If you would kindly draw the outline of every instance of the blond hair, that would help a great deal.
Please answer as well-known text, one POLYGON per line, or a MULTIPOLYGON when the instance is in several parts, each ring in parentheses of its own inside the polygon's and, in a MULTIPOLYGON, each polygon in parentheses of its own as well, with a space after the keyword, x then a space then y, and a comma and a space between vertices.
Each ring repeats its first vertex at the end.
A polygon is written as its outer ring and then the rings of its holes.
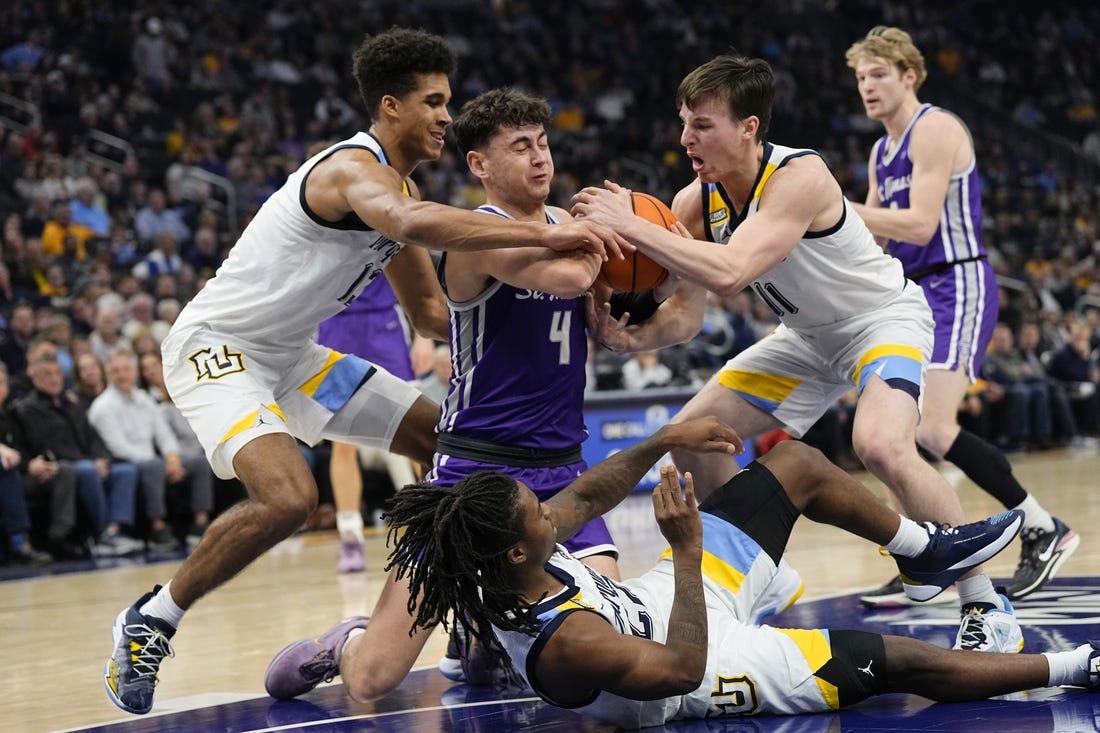
POLYGON ((848 66, 855 69, 861 59, 880 57, 897 67, 901 73, 911 69, 916 73, 914 91, 918 90, 927 77, 924 57, 914 44, 910 35, 900 28, 880 25, 871 29, 864 38, 852 45, 845 54, 848 66))

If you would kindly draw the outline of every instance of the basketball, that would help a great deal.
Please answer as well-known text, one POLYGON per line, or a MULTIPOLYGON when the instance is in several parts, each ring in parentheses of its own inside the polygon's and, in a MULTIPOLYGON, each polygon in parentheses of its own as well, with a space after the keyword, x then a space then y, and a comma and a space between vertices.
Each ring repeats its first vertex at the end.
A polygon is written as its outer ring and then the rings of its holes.
MULTIPOLYGON (((668 277, 668 271, 640 251, 627 254, 623 260, 611 259, 603 264, 598 279, 618 291, 632 292, 649 290, 661 284, 668 277)), ((662 202, 653 196, 642 192, 632 192, 632 202, 635 215, 673 231, 676 218, 672 211, 662 202)))

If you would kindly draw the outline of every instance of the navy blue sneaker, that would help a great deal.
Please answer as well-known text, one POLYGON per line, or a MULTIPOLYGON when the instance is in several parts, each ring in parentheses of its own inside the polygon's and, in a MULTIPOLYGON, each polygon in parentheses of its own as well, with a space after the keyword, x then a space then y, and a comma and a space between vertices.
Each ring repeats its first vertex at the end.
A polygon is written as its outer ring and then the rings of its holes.
POLYGON ((1024 515, 1021 510, 1011 510, 985 520, 955 527, 925 521, 924 526, 929 534, 929 544, 921 554, 912 558, 895 556, 905 594, 916 601, 923 602, 932 599, 971 569, 980 565, 1002 550, 1014 539, 1021 529, 1024 515))
POLYGON ((138 609, 159 590, 161 586, 156 586, 153 592, 145 594, 132 606, 121 611, 114 622, 113 633, 115 648, 112 657, 107 660, 104 670, 104 682, 107 693, 112 702, 125 711, 136 714, 145 714, 151 710, 159 666, 164 658, 174 656, 169 641, 176 630, 166 622, 157 618, 141 614, 138 609))

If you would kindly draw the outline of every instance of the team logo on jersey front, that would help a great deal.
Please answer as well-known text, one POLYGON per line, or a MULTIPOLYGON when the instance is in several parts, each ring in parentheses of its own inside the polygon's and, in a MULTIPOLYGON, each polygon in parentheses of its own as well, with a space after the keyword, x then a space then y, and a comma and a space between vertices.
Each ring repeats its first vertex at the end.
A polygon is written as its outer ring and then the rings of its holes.
POLYGON ((752 678, 746 675, 731 677, 716 674, 716 685, 712 691, 710 704, 706 717, 749 715, 756 713, 759 708, 756 686, 752 678))
POLYGON ((241 353, 230 350, 226 344, 219 347, 207 347, 194 352, 187 357, 196 371, 198 381, 210 379, 218 379, 230 374, 246 371, 241 353))

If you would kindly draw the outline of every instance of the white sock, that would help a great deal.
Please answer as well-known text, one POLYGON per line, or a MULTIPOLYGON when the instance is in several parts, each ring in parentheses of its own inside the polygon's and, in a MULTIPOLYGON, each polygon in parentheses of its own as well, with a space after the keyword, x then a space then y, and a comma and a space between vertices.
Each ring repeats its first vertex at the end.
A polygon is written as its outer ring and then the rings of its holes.
POLYGON ((925 527, 906 517, 900 517, 901 523, 895 536, 884 548, 892 554, 904 557, 916 557, 924 551, 930 540, 929 533, 925 527))
POLYGON ((341 538, 353 537, 361 540, 363 536, 363 521, 361 511, 337 511, 336 516, 337 529, 341 538))
POLYGON ((1049 668, 1049 675, 1048 686, 1073 685, 1086 685, 1088 681, 1088 660, 1093 650, 1090 644, 1084 644, 1073 650, 1057 652, 1044 652, 1043 656, 1047 657, 1049 668))
POLYGON ((1025 500, 1012 509, 1018 509, 1024 512, 1023 528, 1038 528, 1045 532, 1054 532, 1055 526, 1052 515, 1040 505, 1032 495, 1028 494, 1025 500))
POLYGON ((352 640, 365 633, 365 628, 354 628, 349 633, 340 651, 341 659, 346 652, 349 644, 352 640))
POLYGON ((166 622, 174 628, 178 627, 184 615, 185 611, 178 606, 172 597, 170 591, 170 580, 148 601, 138 609, 140 613, 160 619, 166 622))
POLYGON ((971 577, 957 580, 955 585, 960 597, 961 606, 979 602, 992 604, 1001 610, 1005 610, 1004 604, 994 588, 988 576, 983 572, 971 577))

